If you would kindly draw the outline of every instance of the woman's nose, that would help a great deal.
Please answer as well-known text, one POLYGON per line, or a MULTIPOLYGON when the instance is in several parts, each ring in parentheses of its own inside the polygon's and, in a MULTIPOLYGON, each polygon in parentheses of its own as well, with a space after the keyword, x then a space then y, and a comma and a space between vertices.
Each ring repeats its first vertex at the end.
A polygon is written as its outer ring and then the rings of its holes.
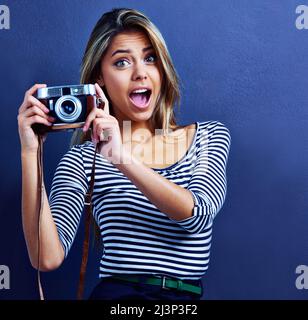
POLYGON ((133 80, 142 80, 147 78, 147 74, 145 68, 145 66, 140 63, 138 64, 136 64, 133 74, 133 80))

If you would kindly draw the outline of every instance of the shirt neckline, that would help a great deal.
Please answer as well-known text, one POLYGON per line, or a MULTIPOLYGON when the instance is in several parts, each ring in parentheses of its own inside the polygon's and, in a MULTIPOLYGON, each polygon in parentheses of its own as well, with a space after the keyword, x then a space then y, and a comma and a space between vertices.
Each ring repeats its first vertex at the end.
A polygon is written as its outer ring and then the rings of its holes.
POLYGON ((197 136, 199 129, 199 123, 197 120, 195 123, 194 121, 195 127, 195 131, 193 139, 191 144, 187 150, 184 156, 179 160, 173 164, 172 164, 169 166, 162 168, 158 168, 148 167, 156 171, 161 171, 168 170, 176 166, 184 160, 188 155, 195 144, 197 136))

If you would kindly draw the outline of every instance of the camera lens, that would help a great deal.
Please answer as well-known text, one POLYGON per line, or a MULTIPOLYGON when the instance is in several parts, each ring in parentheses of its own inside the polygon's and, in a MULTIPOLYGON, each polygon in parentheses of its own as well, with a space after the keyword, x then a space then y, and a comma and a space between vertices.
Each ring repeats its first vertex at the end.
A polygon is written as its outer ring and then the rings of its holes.
POLYGON ((71 101, 64 101, 61 106, 61 113, 69 115, 73 114, 74 111, 76 107, 74 103, 71 101))
POLYGON ((70 122, 68 123, 76 122, 80 116, 82 111, 82 106, 81 101, 77 98, 76 97, 67 95, 68 96, 63 96, 59 99, 57 101, 55 107, 55 112, 59 119, 63 121, 64 122, 70 122))

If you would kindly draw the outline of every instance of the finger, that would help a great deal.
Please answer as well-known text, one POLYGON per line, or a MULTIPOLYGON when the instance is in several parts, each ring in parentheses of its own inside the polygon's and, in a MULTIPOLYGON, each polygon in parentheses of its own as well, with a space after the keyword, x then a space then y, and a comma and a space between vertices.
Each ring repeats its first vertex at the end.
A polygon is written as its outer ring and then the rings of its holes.
POLYGON ((96 92, 98 96, 102 98, 105 103, 103 110, 109 115, 110 114, 109 109, 109 105, 108 100, 105 95, 103 91, 100 86, 96 83, 95 84, 96 92))
POLYGON ((31 106, 33 107, 29 108, 22 113, 20 113, 17 117, 17 118, 19 125, 24 122, 24 123, 27 122, 27 119, 33 116, 37 115, 41 117, 46 119, 48 122, 53 123, 55 120, 55 118, 49 116, 43 112, 40 108, 36 106, 31 106))
POLYGON ((27 109, 28 108, 33 106, 33 105, 37 106, 46 114, 50 112, 50 110, 42 103, 36 98, 32 96, 28 96, 24 104, 20 107, 19 112, 20 113, 27 109))
MULTIPOLYGON (((49 111, 49 109, 42 103, 36 98, 33 96, 27 93, 26 94, 24 100, 22 104, 19 109, 19 113, 23 112, 26 109, 30 106, 32 105, 36 105, 41 106, 41 107, 47 114, 49 111)), ((30 92, 29 90, 28 92, 30 92)))
POLYGON ((34 115, 34 116, 27 118, 26 117, 25 123, 27 126, 31 126, 31 125, 36 123, 43 124, 47 126, 51 126, 53 124, 46 119, 38 115, 34 115))
POLYGON ((101 131, 99 135, 99 141, 108 141, 109 139, 110 131, 107 129, 105 129, 101 131))
POLYGON ((96 115, 96 109, 93 109, 88 115, 85 121, 83 128, 83 132, 86 132, 89 128, 93 120, 95 119, 96 115))
POLYGON ((114 123, 112 120, 108 119, 103 119, 96 118, 93 122, 93 138, 97 141, 108 141, 108 137, 113 130, 114 124, 114 123))
POLYGON ((96 119, 93 121, 93 125, 92 136, 95 142, 98 142, 99 140, 99 135, 98 131, 100 126, 100 123, 97 122, 96 119))
POLYGON ((35 85, 30 88, 30 89, 26 91, 26 96, 32 95, 38 90, 36 89, 42 88, 48 86, 45 84, 35 84, 35 85))
POLYGON ((83 132, 86 132, 89 128, 90 127, 92 122, 98 117, 100 118, 104 118, 104 117, 108 116, 104 111, 100 109, 94 108, 89 114, 86 119, 85 123, 83 127, 83 132))
POLYGON ((99 85, 98 83, 95 83, 96 92, 99 97, 103 98, 104 101, 108 100, 107 99, 105 95, 103 90, 102 89, 99 85))
POLYGON ((113 123, 111 122, 96 122, 94 119, 93 128, 93 137, 95 141, 108 141, 108 137, 110 132, 112 131, 112 127, 113 123))
POLYGON ((96 109, 96 118, 104 118, 110 120, 110 118, 111 116, 106 113, 103 109, 96 109))
POLYGON ((50 122, 55 121, 55 118, 52 117, 45 113, 42 109, 37 106, 34 105, 26 110, 25 111, 23 114, 24 117, 29 117, 34 115, 38 115, 50 121, 50 122))

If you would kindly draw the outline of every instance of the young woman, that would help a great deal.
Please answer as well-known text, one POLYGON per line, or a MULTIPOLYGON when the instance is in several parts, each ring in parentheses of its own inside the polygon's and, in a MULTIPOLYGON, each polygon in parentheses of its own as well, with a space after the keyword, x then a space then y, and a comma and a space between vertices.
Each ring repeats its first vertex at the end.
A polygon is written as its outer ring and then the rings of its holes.
MULTIPOLYGON (((97 23, 91 35, 84 55, 81 72, 81 83, 95 84, 97 94, 104 102, 104 109, 95 108, 89 115, 82 130, 74 132, 74 145, 62 158, 55 173, 49 198, 44 192, 44 205, 41 219, 40 236, 41 257, 40 270, 47 271, 58 268, 67 256, 75 237, 84 206, 84 195, 88 190, 95 147, 99 141, 101 147, 97 157, 93 198, 93 215, 99 228, 104 249, 99 265, 100 281, 91 294, 90 299, 200 299, 203 290, 201 280, 208 268, 213 220, 221 208, 226 197, 226 168, 230 144, 229 130, 219 121, 199 121, 187 126, 177 126, 174 114, 174 104, 179 101, 178 79, 166 45, 159 31, 145 15, 135 10, 120 8, 104 14, 97 23)), ((37 84, 26 92, 24 101, 19 110, 18 122, 21 145, 22 169, 22 213, 24 233, 32 266, 37 268, 37 209, 38 205, 37 182, 37 158, 38 139, 31 127, 35 122, 50 126, 54 120, 48 116, 48 110, 33 96, 37 89, 47 85, 37 84)))

